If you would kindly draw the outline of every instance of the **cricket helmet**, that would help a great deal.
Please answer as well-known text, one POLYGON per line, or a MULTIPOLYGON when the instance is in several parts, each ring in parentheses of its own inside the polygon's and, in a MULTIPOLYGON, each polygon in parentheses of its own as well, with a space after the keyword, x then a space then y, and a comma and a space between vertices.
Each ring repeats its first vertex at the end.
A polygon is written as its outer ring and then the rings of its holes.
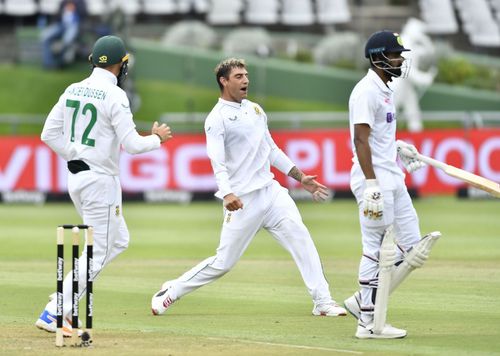
POLYGON ((399 34, 391 31, 383 30, 373 33, 368 40, 365 47, 365 57, 370 59, 373 54, 395 52, 399 52, 410 51, 410 49, 405 48, 399 34))
POLYGON ((390 53, 400 53, 411 50, 404 47, 402 40, 399 34, 388 30, 382 30, 371 35, 366 44, 365 49, 365 57, 369 59, 372 66, 382 70, 389 75, 390 80, 394 77, 407 78, 411 64, 411 60, 408 60, 403 57, 403 61, 393 58, 392 59, 387 56, 390 53))
POLYGON ((126 62, 129 58, 129 55, 126 51, 125 46, 123 42, 120 38, 116 36, 108 35, 100 38, 96 41, 93 47, 92 53, 89 58, 92 64, 99 67, 106 67, 114 64, 126 62))

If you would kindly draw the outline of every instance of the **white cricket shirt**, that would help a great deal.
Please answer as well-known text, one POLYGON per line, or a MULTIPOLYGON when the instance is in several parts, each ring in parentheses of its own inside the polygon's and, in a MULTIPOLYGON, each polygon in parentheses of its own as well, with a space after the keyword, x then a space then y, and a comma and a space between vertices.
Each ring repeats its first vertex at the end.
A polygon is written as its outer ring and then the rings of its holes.
POLYGON ((152 135, 143 137, 137 134, 128 98, 123 90, 117 86, 117 77, 109 71, 101 68, 94 68, 92 74, 81 82, 71 84, 61 96, 47 117, 41 136, 42 140, 67 161, 72 160, 84 160, 89 166, 92 171, 109 175, 119 175, 119 162, 120 144, 124 144, 125 149, 131 153, 141 153, 160 147, 160 140, 156 135, 152 135))
POLYGON ((286 175, 293 168, 294 164, 274 143, 267 126, 267 116, 261 107, 257 104, 245 99, 240 103, 227 101, 219 98, 218 102, 206 118, 205 125, 205 130, 207 146, 207 153, 210 159, 218 187, 217 197, 222 198, 231 192, 239 196, 262 188, 272 183, 274 176, 270 169, 271 164, 286 175))
POLYGON ((396 114, 392 90, 387 87, 382 80, 373 70, 369 69, 365 77, 358 82, 351 93, 349 101, 349 112, 350 130, 353 153, 353 163, 359 165, 359 162, 355 150, 354 141, 354 124, 368 124, 371 129, 369 139, 369 143, 372 155, 372 163, 375 168, 380 168, 388 170, 398 174, 403 174, 396 162, 397 154, 397 149, 395 141, 396 123, 396 114))

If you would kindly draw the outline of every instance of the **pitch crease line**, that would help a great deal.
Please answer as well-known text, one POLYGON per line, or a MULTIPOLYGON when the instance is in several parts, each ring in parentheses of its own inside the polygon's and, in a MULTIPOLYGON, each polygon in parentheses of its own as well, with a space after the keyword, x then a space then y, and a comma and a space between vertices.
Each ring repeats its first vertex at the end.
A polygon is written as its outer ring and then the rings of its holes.
POLYGON ((221 341, 233 341, 242 343, 255 344, 270 346, 293 348, 312 350, 330 351, 342 353, 357 354, 361 355, 363 352, 348 350, 331 348, 300 345, 276 343, 266 342, 238 339, 220 338, 214 337, 206 337, 210 340, 221 341))

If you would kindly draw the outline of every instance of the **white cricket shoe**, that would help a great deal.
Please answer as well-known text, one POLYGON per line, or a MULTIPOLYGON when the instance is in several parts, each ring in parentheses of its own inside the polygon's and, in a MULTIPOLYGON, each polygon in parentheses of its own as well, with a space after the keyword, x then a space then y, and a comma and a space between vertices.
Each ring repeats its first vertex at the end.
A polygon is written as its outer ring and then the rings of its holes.
POLYGON ((170 281, 168 281, 163 284, 161 289, 153 295, 151 303, 151 308, 153 315, 160 315, 164 313, 175 301, 168 292, 172 288, 170 281))
POLYGON ((407 334, 406 330, 396 328, 388 324, 385 325, 380 334, 373 333, 373 326, 374 326, 373 322, 366 325, 362 322, 358 322, 357 330, 355 336, 360 339, 389 339, 404 338, 407 334))
POLYGON ((359 320, 360 316, 361 308, 361 295, 359 291, 357 291, 350 297, 345 300, 344 301, 344 305, 348 312, 352 315, 357 319, 359 320))
MULTIPOLYGON (((52 314, 46 310, 44 310, 38 319, 35 323, 35 326, 40 329, 48 332, 55 333, 57 328, 57 320, 56 315, 52 314)), ((71 320, 67 318, 63 318, 63 325, 62 329, 64 337, 72 337, 72 329, 71 320)), ((79 329, 78 332, 78 336, 81 336, 83 330, 79 329)), ((79 319, 79 325, 81 322, 79 319)))
POLYGON ((333 301, 332 301, 328 303, 315 305, 312 311, 312 314, 316 316, 346 316, 347 314, 346 310, 333 301))

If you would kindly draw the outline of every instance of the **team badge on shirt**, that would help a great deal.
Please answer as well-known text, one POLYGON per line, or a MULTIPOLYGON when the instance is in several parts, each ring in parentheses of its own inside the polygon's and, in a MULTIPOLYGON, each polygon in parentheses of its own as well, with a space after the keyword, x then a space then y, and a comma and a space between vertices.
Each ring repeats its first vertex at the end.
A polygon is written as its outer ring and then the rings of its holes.
POLYGON ((115 214, 118 218, 120 215, 120 206, 118 205, 116 206, 115 207, 115 214))
POLYGON ((254 106, 255 113, 258 115, 261 115, 261 111, 259 107, 258 106, 254 106))

